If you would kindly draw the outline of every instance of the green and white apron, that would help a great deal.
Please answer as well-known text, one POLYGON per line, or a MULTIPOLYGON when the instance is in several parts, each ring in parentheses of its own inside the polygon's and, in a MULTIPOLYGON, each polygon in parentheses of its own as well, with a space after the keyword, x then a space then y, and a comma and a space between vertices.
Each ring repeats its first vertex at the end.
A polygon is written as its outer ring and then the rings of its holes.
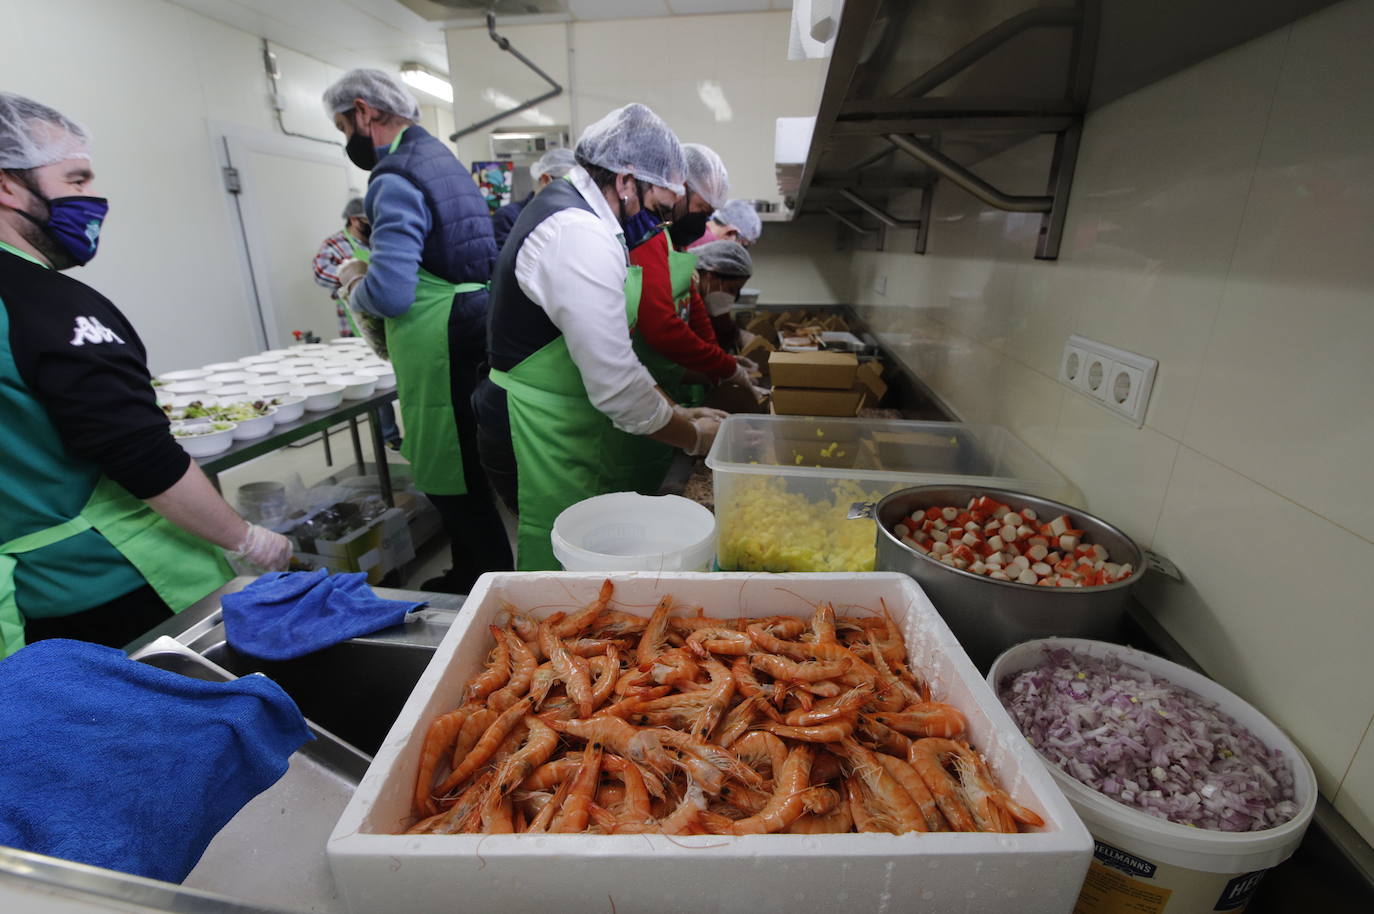
MULTIPOLYGON (((627 484, 626 468, 641 462, 637 449, 644 439, 616 429, 610 419, 591 403, 580 373, 569 352, 562 334, 506 372, 492 369, 490 379, 507 392, 507 404, 518 475, 518 571, 558 570, 550 539, 553 522, 561 511, 582 499, 634 487, 627 484)), ((627 325, 632 329, 636 325, 642 284, 642 269, 631 265, 627 270, 625 293, 627 325)))

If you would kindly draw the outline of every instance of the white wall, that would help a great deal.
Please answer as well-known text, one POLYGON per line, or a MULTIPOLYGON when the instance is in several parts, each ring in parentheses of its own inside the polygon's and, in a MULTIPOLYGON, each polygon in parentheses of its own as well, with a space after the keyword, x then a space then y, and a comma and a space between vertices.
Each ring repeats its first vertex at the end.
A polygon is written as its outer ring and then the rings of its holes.
MULTIPOLYGON (((937 194, 927 256, 866 252, 855 257, 850 292, 881 337, 967 420, 1006 424, 1073 478, 1094 510, 1179 564, 1187 584, 1149 577, 1140 598, 1211 674, 1261 708, 1291 732, 1313 762, 1323 792, 1365 837, 1374 841, 1374 679, 1367 674, 1374 624, 1367 569, 1374 566, 1374 408, 1374 219, 1374 122, 1364 115, 1374 95, 1373 0, 1350 0, 1209 60, 1096 111, 1087 119, 1060 260, 1052 263, 1032 260, 1038 218, 994 212, 947 184, 937 194), (1144 429, 1136 429, 1056 382, 1060 351, 1072 332, 1155 357, 1161 364, 1144 429), (887 296, 872 291, 878 276, 887 277, 887 296)), ((1036 142, 978 166, 981 174, 1013 193, 1043 193, 1047 144, 1036 142)))
MULTIPOLYGON (((826 61, 787 61, 790 12, 767 13, 706 15, 501 27, 498 32, 566 88, 564 94, 501 124, 568 123, 573 141, 585 126, 614 108, 636 100, 648 105, 664 118, 684 142, 702 142, 720 153, 730 173, 732 198, 780 200, 773 171, 774 121, 780 117, 814 115, 826 71, 826 61), (730 108, 728 121, 702 99, 722 97, 730 108)), ((763 303, 834 303, 849 255, 836 251, 831 228, 767 223, 760 243, 752 249, 756 273, 750 285, 763 289, 763 303)), ((463 127, 542 93, 549 86, 510 55, 499 51, 483 28, 451 30, 447 33, 456 122, 463 127)), ((458 142, 458 155, 465 163, 490 157, 489 127, 458 142)))

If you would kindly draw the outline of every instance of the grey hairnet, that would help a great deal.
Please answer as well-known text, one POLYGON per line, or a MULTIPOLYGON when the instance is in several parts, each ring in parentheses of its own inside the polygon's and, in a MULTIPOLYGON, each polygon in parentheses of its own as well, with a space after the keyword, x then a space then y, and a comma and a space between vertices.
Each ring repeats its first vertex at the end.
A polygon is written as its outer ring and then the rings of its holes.
POLYGON ((756 242, 761 235, 762 223, 752 203, 741 199, 734 199, 727 202, 715 211, 710 218, 720 224, 735 227, 751 244, 756 242))
POLYGON ((397 78, 381 70, 362 68, 351 70, 324 91, 323 100, 326 112, 329 116, 351 110, 355 99, 361 99, 381 111, 412 121, 418 121, 420 117, 418 102, 397 78))
POLYGON ((686 163, 682 147, 673 131, 648 107, 636 102, 614 110, 584 130, 577 143, 575 153, 579 159, 618 174, 633 174, 636 178, 667 189, 679 195, 684 193, 686 163))
POLYGON ((708 147, 697 143, 684 143, 683 148, 687 164, 686 183, 690 189, 700 196, 713 208, 721 208, 728 201, 729 188, 728 173, 724 164, 718 154, 708 147))
POLYGON ((346 204, 343 210, 342 217, 345 222, 351 218, 360 217, 365 217, 364 200, 360 197, 352 197, 346 204))
POLYGON ((71 158, 90 158, 89 135, 83 127, 52 108, 17 94, 0 92, 0 169, 18 170, 36 168, 71 158))
POLYGON ((737 242, 725 240, 717 240, 691 249, 691 253, 697 256, 697 268, 723 276, 748 278, 753 275, 752 260, 747 250, 737 242))
POLYGON ((567 174, 576 164, 574 154, 570 149, 559 147, 548 150, 539 160, 530 166, 531 177, 536 181, 545 174, 554 179, 560 178, 567 174))

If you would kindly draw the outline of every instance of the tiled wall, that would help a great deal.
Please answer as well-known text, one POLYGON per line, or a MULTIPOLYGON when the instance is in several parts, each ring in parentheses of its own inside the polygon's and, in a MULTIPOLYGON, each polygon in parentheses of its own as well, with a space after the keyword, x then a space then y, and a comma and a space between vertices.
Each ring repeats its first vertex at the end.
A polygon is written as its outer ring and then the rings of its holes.
MULTIPOLYGON (((1369 839, 1374 839, 1374 676, 1370 676, 1374 631, 1374 377, 1374 53, 1374 0, 1349 0, 1096 110, 1087 120, 1061 258, 1051 263, 1031 259, 1038 218, 991 211, 948 184, 938 190, 928 255, 867 252, 853 258, 850 295, 882 338, 966 420, 1006 424, 1072 477, 1093 509, 1179 564, 1187 583, 1149 578, 1140 598, 1211 674, 1277 719, 1307 751, 1325 796, 1369 839), (1144 429, 1136 429, 1055 380, 1062 346, 1073 332, 1156 358, 1161 362, 1144 429), (873 292, 877 277, 886 277, 886 296, 873 292)), ((1037 141, 980 165, 979 172, 1012 193, 1043 193, 1047 145, 1037 141)), ((910 241, 896 236, 889 252, 910 241)))

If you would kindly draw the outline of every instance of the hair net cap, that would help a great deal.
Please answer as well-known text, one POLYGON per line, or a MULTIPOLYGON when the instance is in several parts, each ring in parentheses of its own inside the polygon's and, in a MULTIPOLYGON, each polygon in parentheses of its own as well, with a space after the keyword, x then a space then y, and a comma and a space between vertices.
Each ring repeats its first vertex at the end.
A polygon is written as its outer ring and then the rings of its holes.
POLYGON ((749 278, 753 274, 752 260, 747 250, 737 242, 725 240, 718 240, 692 248, 691 253, 697 255, 697 268, 724 276, 749 278))
POLYGON ((381 70, 364 68, 351 70, 324 91, 323 100, 326 112, 329 116, 351 110, 355 99, 361 99, 381 111, 412 121, 420 120, 419 105, 415 98, 401 83, 399 79, 381 70))
POLYGON ((89 135, 83 127, 50 107, 16 94, 0 92, 0 169, 28 170, 72 158, 90 159, 89 135))
POLYGON ((547 175, 555 179, 560 178, 567 174, 576 164, 573 151, 566 148, 556 147, 548 151, 538 160, 530 166, 531 177, 537 182, 541 176, 547 175))
POLYGON ((343 210, 342 217, 345 221, 357 217, 365 217, 364 200, 360 197, 352 197, 346 204, 343 210))
POLYGON ((695 143, 685 143, 683 147, 687 165, 686 184, 694 192, 700 196, 713 208, 721 208, 728 199, 729 188, 728 173, 724 164, 718 154, 708 147, 695 143))
POLYGON ((727 202, 712 214, 711 219, 721 224, 735 227, 751 244, 757 242, 762 230, 762 222, 750 201, 735 199, 727 202))
POLYGON ((679 195, 683 194, 686 171, 685 156, 676 135, 652 110, 642 104, 632 103, 611 112, 585 129, 579 139, 575 151, 578 159, 619 174, 633 174, 636 178, 667 189, 679 195))

